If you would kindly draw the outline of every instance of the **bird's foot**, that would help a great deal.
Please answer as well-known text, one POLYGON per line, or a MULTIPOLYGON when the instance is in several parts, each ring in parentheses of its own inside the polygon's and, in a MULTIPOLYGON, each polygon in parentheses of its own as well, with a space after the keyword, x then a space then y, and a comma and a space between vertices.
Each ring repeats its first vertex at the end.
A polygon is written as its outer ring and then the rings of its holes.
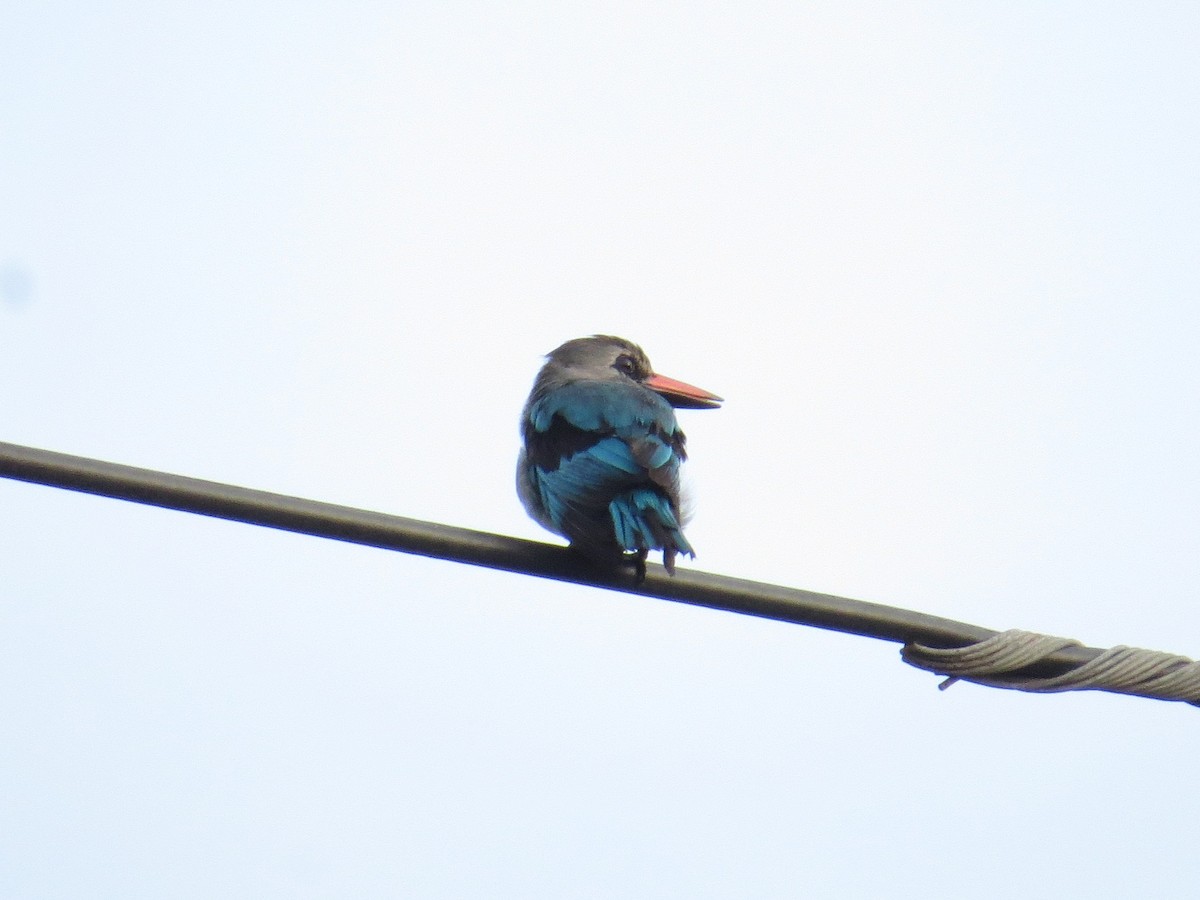
POLYGON ((637 550, 632 559, 635 567, 636 584, 640 586, 645 580, 647 571, 646 566, 646 560, 649 552, 646 549, 637 550))

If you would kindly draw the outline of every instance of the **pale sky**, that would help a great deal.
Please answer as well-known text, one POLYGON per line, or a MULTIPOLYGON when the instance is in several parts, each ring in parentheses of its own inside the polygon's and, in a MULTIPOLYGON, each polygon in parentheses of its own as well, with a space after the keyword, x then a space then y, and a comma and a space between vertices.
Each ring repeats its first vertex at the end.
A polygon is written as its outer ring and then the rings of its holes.
MULTIPOLYGON (((603 331, 639 341, 660 371, 725 396, 722 411, 679 413, 689 439, 695 568, 907 607, 994 628, 1018 628, 1199 656, 1200 440, 1200 7, 1170 3, 648 4, 48 4, 7 4, 0 26, 0 440, 523 537, 556 540, 525 517, 512 487, 519 411, 543 354, 569 338, 603 331)), ((1200 709, 1104 694, 1038 696, 955 685, 903 665, 894 644, 390 553, 0 480, 0 893, 5 897, 838 898, 1195 897, 1200 709)))

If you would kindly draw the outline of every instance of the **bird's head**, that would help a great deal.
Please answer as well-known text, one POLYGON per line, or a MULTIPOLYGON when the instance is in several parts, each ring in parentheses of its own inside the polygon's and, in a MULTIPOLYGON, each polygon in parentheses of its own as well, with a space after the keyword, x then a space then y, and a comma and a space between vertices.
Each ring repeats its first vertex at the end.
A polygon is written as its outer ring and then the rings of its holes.
POLYGON ((639 346, 623 338, 605 335, 594 336, 570 340, 548 354, 548 365, 559 369, 561 375, 570 378, 607 381, 631 381, 657 393, 676 408, 708 409, 720 407, 723 398, 695 386, 654 373, 648 358, 639 346))

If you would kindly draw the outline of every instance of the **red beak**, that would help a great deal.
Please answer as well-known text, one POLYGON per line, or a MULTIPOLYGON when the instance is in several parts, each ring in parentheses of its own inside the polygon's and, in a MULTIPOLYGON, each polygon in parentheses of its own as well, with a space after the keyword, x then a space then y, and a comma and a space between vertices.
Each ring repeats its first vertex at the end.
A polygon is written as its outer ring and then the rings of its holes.
POLYGON ((672 406, 677 408, 706 409, 718 408, 723 401, 723 398, 695 386, 663 376, 655 374, 643 380, 643 385, 667 399, 672 406))

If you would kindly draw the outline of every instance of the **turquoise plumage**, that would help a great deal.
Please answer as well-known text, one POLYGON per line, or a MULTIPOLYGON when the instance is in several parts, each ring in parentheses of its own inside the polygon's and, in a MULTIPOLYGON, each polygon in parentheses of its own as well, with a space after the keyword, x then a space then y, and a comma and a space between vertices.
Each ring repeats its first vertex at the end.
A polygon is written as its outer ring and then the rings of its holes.
POLYGON ((673 574, 676 554, 695 555, 684 534, 680 502, 679 467, 686 460, 685 437, 675 418, 673 407, 715 408, 722 398, 693 386, 654 374, 643 350, 623 338, 601 335, 567 342, 549 354, 524 409, 521 428, 524 445, 518 463, 518 493, 531 516, 548 529, 567 538, 572 546, 604 565, 631 559, 642 578, 649 550, 662 550, 664 567, 673 574))

